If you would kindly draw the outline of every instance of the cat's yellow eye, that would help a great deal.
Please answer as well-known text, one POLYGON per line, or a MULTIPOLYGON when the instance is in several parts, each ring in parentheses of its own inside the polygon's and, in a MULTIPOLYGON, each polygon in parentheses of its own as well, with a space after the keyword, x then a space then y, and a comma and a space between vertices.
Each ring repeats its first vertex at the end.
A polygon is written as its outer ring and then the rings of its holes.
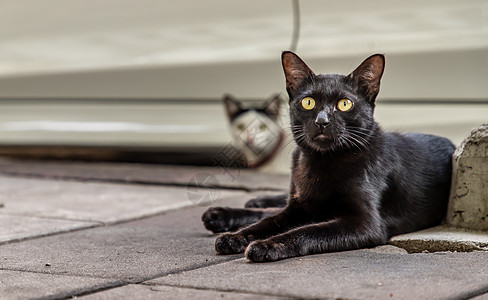
POLYGON ((307 110, 310 110, 314 108, 315 106, 315 100, 313 98, 309 97, 305 97, 302 101, 302 107, 307 110))
POLYGON ((267 126, 265 124, 261 124, 259 127, 260 130, 263 131, 267 129, 267 126))
POLYGON ((237 129, 242 131, 244 129, 244 125, 242 124, 238 124, 237 127, 237 129))
POLYGON ((350 110, 353 106, 353 102, 349 99, 342 99, 338 102, 337 106, 339 110, 344 112, 350 110))

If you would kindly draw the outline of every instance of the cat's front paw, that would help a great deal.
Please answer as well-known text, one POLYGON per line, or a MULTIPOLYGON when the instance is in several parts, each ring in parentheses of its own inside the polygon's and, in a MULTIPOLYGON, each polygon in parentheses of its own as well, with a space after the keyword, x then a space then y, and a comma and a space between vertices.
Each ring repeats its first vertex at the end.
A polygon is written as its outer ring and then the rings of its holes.
POLYGON ((257 198, 253 198, 247 201, 244 206, 246 208, 264 208, 269 207, 268 200, 266 197, 255 197, 257 198))
POLYGON ((220 207, 212 207, 203 213, 202 218, 205 228, 215 233, 219 233, 224 232, 235 230, 234 225, 233 227, 232 220, 233 216, 230 208, 220 207))
POLYGON ((264 196, 253 198, 251 199, 246 202, 244 207, 247 208, 261 208, 278 207, 282 207, 286 206, 287 202, 288 195, 287 194, 283 194, 281 195, 268 196, 264 196))
POLYGON ((271 262, 276 261, 295 256, 298 256, 291 252, 283 243, 275 242, 268 240, 261 240, 253 242, 246 248, 245 255, 250 261, 255 262, 271 262))
POLYGON ((215 243, 215 247, 216 251, 220 254, 230 254, 243 253, 249 243, 249 241, 243 235, 239 234, 232 234, 224 234, 217 238, 215 243))

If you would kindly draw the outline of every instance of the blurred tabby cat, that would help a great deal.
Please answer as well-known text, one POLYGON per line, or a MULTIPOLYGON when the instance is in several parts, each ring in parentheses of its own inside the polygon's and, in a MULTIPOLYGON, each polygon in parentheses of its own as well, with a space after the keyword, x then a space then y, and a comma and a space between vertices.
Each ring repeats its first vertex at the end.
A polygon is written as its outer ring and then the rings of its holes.
POLYGON ((247 166, 253 168, 262 166, 271 160, 277 153, 283 141, 284 135, 282 129, 278 123, 282 101, 280 95, 274 95, 262 105, 255 105, 244 107, 244 105, 230 95, 224 95, 224 104, 230 124, 231 131, 236 145, 243 153, 247 162, 247 166))

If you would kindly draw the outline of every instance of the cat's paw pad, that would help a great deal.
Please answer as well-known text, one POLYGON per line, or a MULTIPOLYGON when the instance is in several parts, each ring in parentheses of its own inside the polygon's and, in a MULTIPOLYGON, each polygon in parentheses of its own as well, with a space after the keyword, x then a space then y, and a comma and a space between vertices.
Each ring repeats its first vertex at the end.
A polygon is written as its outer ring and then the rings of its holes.
POLYGON ((216 251, 220 254, 230 254, 243 253, 249 243, 247 239, 243 235, 237 234, 223 234, 217 239, 215 243, 215 247, 216 251))
POLYGON ((276 261, 290 257, 295 256, 290 253, 288 248, 282 243, 275 242, 268 240, 262 240, 253 242, 248 246, 245 252, 245 256, 252 262, 269 262, 276 261))
POLYGON ((230 208, 220 207, 212 207, 203 213, 202 218, 205 228, 213 232, 213 233, 217 233, 226 232, 232 230, 232 213, 230 208))

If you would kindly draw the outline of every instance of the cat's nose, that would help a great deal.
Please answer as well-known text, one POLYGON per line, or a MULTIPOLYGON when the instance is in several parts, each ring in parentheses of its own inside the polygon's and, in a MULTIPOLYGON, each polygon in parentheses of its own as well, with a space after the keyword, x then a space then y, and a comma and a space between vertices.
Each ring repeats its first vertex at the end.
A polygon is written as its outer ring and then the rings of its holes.
POLYGON ((317 115, 315 122, 315 123, 318 127, 322 129, 330 125, 330 121, 328 117, 326 112, 322 111, 317 115))

